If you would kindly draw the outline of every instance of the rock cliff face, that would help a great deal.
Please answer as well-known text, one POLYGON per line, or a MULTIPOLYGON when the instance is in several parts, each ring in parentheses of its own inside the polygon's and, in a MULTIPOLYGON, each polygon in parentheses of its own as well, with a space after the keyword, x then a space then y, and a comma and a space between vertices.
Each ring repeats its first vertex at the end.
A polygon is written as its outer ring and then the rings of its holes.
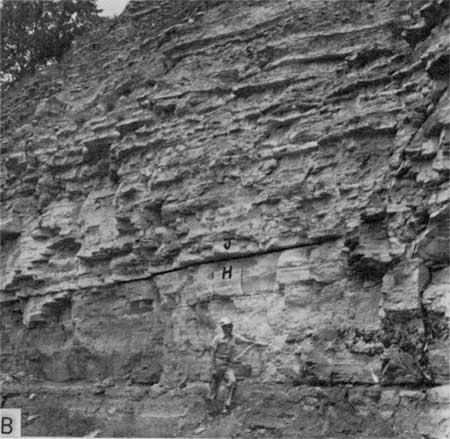
POLYGON ((363 437, 444 438, 449 433, 449 208, 449 2, 443 0, 402 2, 326 0, 228 1, 159 1, 130 3, 120 20, 78 40, 63 61, 3 92, 1 266, 3 406, 23 408, 25 434, 85 435, 94 431, 106 436, 363 437), (209 370, 208 346, 223 314, 234 320, 236 331, 270 344, 247 352, 238 366, 239 387, 232 415, 211 417, 204 402, 209 370))

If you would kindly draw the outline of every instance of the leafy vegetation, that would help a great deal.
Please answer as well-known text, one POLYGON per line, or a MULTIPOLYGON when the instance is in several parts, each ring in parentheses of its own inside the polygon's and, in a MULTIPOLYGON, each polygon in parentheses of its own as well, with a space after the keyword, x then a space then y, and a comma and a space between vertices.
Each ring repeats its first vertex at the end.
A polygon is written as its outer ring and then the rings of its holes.
POLYGON ((1 57, 0 82, 12 82, 23 74, 51 62, 60 60, 69 47, 75 36, 98 23, 99 18, 95 0, 30 0, 26 1, 8 0, 3 0, 0 8, 1 18, 1 57))

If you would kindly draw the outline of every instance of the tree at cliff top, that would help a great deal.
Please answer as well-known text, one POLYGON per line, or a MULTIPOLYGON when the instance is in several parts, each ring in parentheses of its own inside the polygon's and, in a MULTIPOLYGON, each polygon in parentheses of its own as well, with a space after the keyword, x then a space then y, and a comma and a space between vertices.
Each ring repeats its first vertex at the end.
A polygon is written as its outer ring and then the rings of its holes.
POLYGON ((98 20, 98 12, 95 0, 31 0, 27 1, 9 0, 3 0, 0 11, 1 15, 1 58, 0 83, 12 82, 26 72, 32 71, 39 67, 60 59, 69 47, 74 37, 95 24, 98 20))

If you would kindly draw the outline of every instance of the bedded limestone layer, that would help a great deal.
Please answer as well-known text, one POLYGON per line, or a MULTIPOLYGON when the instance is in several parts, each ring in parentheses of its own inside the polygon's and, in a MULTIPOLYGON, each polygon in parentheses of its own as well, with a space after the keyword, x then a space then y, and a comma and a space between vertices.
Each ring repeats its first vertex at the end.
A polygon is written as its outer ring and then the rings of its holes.
POLYGON ((2 364, 5 406, 23 406, 28 417, 24 429, 27 434, 87 434, 97 429, 104 435, 172 436, 177 435, 232 436, 331 436, 446 437, 448 426, 449 208, 448 2, 264 1, 131 2, 120 20, 77 41, 63 62, 24 80, 4 93, 1 188, 2 192, 1 235, 2 364), (225 314, 235 321, 236 331, 268 343, 268 347, 249 350, 237 367, 241 386, 232 417, 210 419, 203 401, 210 363, 207 347, 215 333, 217 320, 225 314), (62 422, 54 427, 44 421, 47 411, 58 408, 62 422))

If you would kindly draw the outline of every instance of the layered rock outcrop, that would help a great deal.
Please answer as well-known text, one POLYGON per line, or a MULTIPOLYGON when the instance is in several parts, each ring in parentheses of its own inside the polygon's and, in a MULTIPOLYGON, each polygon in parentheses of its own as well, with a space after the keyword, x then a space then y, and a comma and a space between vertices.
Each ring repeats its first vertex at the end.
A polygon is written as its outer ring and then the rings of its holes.
POLYGON ((78 40, 61 64, 46 69, 3 93, 1 263, 3 405, 24 408, 26 434, 82 435, 93 432, 115 436, 356 437, 448 437, 449 201, 449 68, 448 1, 255 1, 171 1, 131 2, 120 20, 78 40), (231 416, 210 418, 204 402, 209 370, 208 346, 222 314, 232 317, 237 331, 268 343, 268 347, 249 350, 239 365, 239 393, 231 416), (58 412, 58 422, 46 422, 46 415, 58 412))

